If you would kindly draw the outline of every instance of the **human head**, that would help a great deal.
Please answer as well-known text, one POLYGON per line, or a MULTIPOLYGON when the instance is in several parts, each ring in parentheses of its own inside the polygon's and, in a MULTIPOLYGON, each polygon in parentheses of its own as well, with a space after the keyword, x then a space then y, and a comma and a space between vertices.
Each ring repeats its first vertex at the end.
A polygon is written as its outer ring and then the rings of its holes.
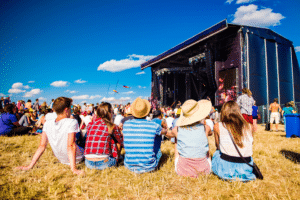
POLYGON ((110 121, 112 121, 113 112, 112 107, 110 103, 105 102, 103 103, 102 103, 98 106, 97 111, 97 115, 98 117, 103 119, 108 127, 110 127, 114 124, 110 121))
POLYGON ((192 99, 185 101, 183 105, 181 106, 181 110, 182 114, 178 120, 176 124, 178 126, 184 126, 191 125, 200 121, 203 119, 210 113, 212 105, 211 101, 207 100, 203 100, 205 99, 198 101, 198 102, 192 99))
POLYGON ((27 102, 31 102, 31 100, 29 98, 27 102))
POLYGON ((285 107, 291 107, 290 103, 288 102, 289 103, 285 103, 285 107))
POLYGON ((162 118, 162 114, 160 110, 155 110, 153 113, 153 118, 162 118))
POLYGON ((150 102, 145 99, 142 99, 138 97, 138 98, 134 100, 134 101, 130 107, 131 112, 134 117, 137 118, 142 118, 146 117, 149 113, 151 108, 150 102))
POLYGON ((65 110, 66 109, 70 109, 72 103, 72 99, 65 97, 59 97, 56 99, 55 100, 53 104, 53 109, 57 114, 58 115, 63 114, 65 110))
POLYGON ((11 114, 13 114, 15 110, 15 106, 12 104, 6 104, 4 107, 4 112, 11 114))
POLYGON ((278 103, 278 98, 275 98, 274 101, 274 103, 278 103))
POLYGON ((38 100, 40 99, 36 99, 36 102, 40 101, 38 100))

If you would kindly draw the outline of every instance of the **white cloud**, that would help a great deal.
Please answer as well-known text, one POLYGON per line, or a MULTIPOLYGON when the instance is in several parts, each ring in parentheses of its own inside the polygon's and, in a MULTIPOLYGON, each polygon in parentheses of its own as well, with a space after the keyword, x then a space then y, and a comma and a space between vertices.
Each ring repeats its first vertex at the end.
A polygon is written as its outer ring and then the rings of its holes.
POLYGON ((5 95, 2 93, 0 93, 0 97, 4 97, 5 95))
POLYGON ((295 52, 300 52, 300 46, 296 46, 295 48, 295 52))
POLYGON ((13 89, 20 88, 18 89, 23 88, 23 83, 19 82, 15 83, 12 85, 12 87, 13 89))
POLYGON ((257 0, 237 0, 236 3, 237 4, 242 4, 251 3, 257 0))
POLYGON ((100 70, 105 71, 115 72, 119 72, 124 70, 133 68, 140 67, 140 65, 150 59, 156 57, 154 56, 148 56, 132 54, 132 55, 127 56, 130 57, 125 59, 119 60, 115 60, 113 59, 109 61, 103 62, 105 63, 100 64, 97 70, 100 71, 100 70))
POLYGON ((79 92, 74 90, 73 91, 71 90, 66 90, 65 92, 73 94, 79 92))
POLYGON ((144 99, 148 100, 149 97, 145 96, 143 97, 144 96, 140 96, 138 97, 144 99))
POLYGON ((225 3, 231 4, 234 0, 227 0, 225 3))
POLYGON ((55 81, 53 82, 49 85, 56 87, 64 87, 68 86, 69 83, 66 81, 55 81))
POLYGON ((234 19, 232 22, 237 24, 254 26, 259 27, 264 27, 275 26, 280 25, 280 20, 286 18, 279 13, 274 13, 271 8, 266 8, 259 10, 258 11, 258 6, 253 4, 251 4, 247 6, 240 6, 237 10, 234 15, 234 19))
POLYGON ((81 95, 77 96, 70 97, 73 99, 78 99, 76 100, 81 99, 90 99, 101 98, 101 96, 99 95, 91 95, 93 96, 85 95, 81 95))
POLYGON ((132 99, 129 97, 122 97, 118 99, 116 99, 113 97, 107 97, 109 98, 104 97, 101 101, 102 102, 118 103, 126 103, 130 101, 132 99))
POLYGON ((138 88, 143 89, 141 88, 145 89, 147 87, 143 86, 140 86, 139 84, 138 88))
POLYGON ((135 92, 131 91, 127 91, 129 92, 122 92, 122 94, 128 94, 126 95, 131 94, 135 94, 135 92))
POLYGON ((34 83, 36 81, 28 81, 28 83, 34 83))
POLYGON ((93 95, 95 96, 90 96, 90 99, 101 98, 101 96, 99 95, 93 95))
POLYGON ((143 71, 141 72, 136 73, 136 75, 141 75, 146 73, 143 71))
POLYGON ((31 91, 24 93, 26 94, 22 97, 31 97, 35 95, 39 94, 43 91, 39 89, 32 89, 31 91))
POLYGON ((9 93, 19 93, 24 92, 26 91, 21 89, 29 89, 30 87, 28 85, 24 86, 23 83, 19 82, 17 82, 13 84, 11 90, 10 88, 9 93))
POLYGON ((70 98, 74 99, 89 99, 89 95, 82 95, 78 96, 74 96, 70 98))
POLYGON ((47 99, 48 98, 41 97, 37 98, 41 101, 46 101, 47 99))
POLYGON ((15 94, 25 92, 25 90, 23 90, 16 88, 11 88, 13 89, 9 89, 8 93, 17 93, 15 94))
POLYGON ((106 102, 112 102, 116 100, 114 97, 110 97, 108 98, 104 97, 101 101, 106 102))
POLYGON ((83 83, 87 82, 87 81, 80 79, 73 81, 76 83, 83 83))

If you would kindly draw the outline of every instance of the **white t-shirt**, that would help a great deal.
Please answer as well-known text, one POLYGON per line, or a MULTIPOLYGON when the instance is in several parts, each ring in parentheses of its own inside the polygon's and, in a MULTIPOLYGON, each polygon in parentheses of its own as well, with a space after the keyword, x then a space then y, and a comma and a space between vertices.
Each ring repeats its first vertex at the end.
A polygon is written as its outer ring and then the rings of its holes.
POLYGON ((168 128, 172 127, 172 126, 174 119, 175 118, 170 117, 169 116, 166 120, 168 128))
POLYGON ((214 124, 212 120, 210 119, 206 119, 205 122, 206 120, 206 125, 208 125, 211 129, 212 132, 213 130, 214 124))
POLYGON ((118 107, 114 108, 114 114, 117 115, 118 113, 118 108, 116 108, 118 107))
MULTIPOLYGON (((49 120, 46 121, 43 128, 43 132, 45 132, 48 138, 51 147, 54 154, 61 163, 70 165, 67 149, 68 133, 76 133, 80 131, 77 120, 68 118, 65 118, 55 123, 55 119, 49 120)), ((84 159, 83 150, 82 152, 76 144, 76 164, 84 159)))
POLYGON ((54 113, 50 113, 46 114, 45 119, 47 121, 51 120, 55 120, 57 117, 57 116, 56 112, 52 112, 54 113))
POLYGON ((84 122, 87 128, 88 124, 92 121, 92 116, 88 115, 82 118, 82 119, 84 122))
POLYGON ((116 116, 114 120, 114 124, 118 126, 119 126, 119 125, 121 121, 124 117, 120 114, 116 115, 116 116))

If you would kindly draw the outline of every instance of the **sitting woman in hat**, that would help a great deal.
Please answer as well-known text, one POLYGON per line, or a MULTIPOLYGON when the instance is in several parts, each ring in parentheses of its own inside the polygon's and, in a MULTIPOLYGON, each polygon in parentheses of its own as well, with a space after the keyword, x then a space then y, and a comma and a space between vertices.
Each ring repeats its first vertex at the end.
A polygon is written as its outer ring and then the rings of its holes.
POLYGON ((97 109, 97 118, 91 123, 87 127, 86 139, 85 144, 85 153, 84 151, 85 158, 85 163, 88 168, 102 170, 106 168, 111 167, 116 165, 120 155, 121 148, 123 145, 123 138, 118 127, 114 125, 112 120, 113 114, 113 110, 111 104, 107 103, 101 103, 97 109))
POLYGON ((222 106, 220 122, 215 124, 214 127, 215 139, 217 150, 214 154, 212 160, 212 169, 214 174, 225 180, 234 180, 238 179, 242 181, 247 181, 256 179, 253 173, 253 168, 247 165, 244 161, 240 156, 235 147, 234 142, 241 154, 244 158, 249 164, 253 165, 253 161, 252 156, 253 152, 252 148, 253 144, 252 126, 244 119, 240 111, 238 104, 233 101, 228 101, 222 106))
POLYGON ((212 105, 210 101, 206 100, 201 100, 198 102, 194 100, 187 100, 181 107, 182 114, 178 120, 175 127, 170 131, 168 132, 167 136, 174 137, 174 135, 177 139, 177 143, 175 146, 175 170, 177 174, 183 176, 196 177, 200 174, 209 174, 211 171, 211 162, 209 156, 209 151, 208 136, 211 135, 211 130, 209 126, 205 124, 204 118, 209 115, 212 105))

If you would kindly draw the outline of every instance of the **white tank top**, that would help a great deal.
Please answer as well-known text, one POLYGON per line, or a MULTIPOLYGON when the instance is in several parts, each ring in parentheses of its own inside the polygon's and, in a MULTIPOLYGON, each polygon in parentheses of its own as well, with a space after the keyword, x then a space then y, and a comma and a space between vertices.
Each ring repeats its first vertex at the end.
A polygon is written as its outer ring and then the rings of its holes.
MULTIPOLYGON (((224 124, 220 122, 219 124, 220 136, 220 148, 221 152, 230 156, 239 157, 240 157, 232 141, 228 131, 223 125, 224 124)), ((251 133, 249 132, 251 131, 247 131, 244 136, 243 141, 244 146, 245 147, 241 148, 237 145, 238 148, 243 157, 251 157, 253 153, 253 148, 252 150, 253 144, 253 138, 251 133)))

